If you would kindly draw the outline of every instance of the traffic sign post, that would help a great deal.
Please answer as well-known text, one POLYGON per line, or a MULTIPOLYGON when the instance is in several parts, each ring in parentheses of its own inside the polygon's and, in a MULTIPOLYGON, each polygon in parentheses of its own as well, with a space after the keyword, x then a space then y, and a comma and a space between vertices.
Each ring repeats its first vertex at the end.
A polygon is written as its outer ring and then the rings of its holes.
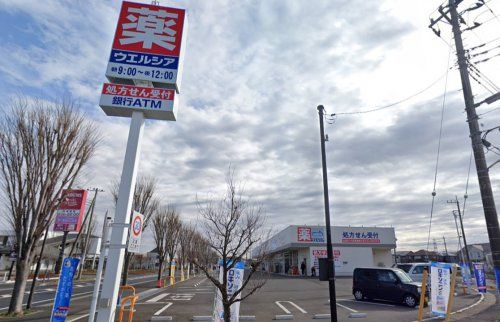
POLYGON ((143 227, 144 223, 144 216, 134 210, 133 217, 130 228, 131 229, 130 236, 128 244, 128 251, 132 253, 139 253, 140 251, 141 240, 143 227))

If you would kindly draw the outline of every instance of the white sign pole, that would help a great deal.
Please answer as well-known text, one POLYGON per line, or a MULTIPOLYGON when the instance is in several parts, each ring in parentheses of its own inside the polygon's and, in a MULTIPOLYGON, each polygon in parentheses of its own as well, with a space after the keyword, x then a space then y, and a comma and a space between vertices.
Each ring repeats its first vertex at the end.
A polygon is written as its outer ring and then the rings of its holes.
POLYGON ((112 322, 114 319, 122 270, 127 239, 132 201, 136 179, 139 160, 144 123, 144 116, 142 112, 133 111, 132 116, 121 179, 119 187, 117 203, 113 226, 108 253, 108 257, 99 306, 97 318, 97 322, 112 322))
POLYGON ((89 322, 93 322, 95 318, 95 314, 101 281, 102 274, 106 253, 107 244, 109 232, 110 223, 106 217, 103 226, 103 230, 102 234, 100 251, 97 271, 96 276, 91 304, 89 316, 89 322))

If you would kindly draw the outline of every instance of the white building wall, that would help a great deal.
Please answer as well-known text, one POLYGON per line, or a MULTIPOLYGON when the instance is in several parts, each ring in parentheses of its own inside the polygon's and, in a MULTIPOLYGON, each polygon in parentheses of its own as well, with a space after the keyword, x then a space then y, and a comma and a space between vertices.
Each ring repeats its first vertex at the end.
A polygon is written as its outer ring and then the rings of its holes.
MULTIPOLYGON (((337 276, 352 276, 354 269, 358 267, 370 267, 374 266, 374 261, 372 249, 371 247, 333 247, 333 249, 335 260, 335 272, 337 276)), ((317 265, 317 258, 326 258, 326 247, 309 247, 311 261, 308 264, 308 275, 310 275, 312 265, 317 265)), ((315 274, 319 275, 319 270, 317 269, 315 274)))
POLYGON ((373 266, 380 267, 391 267, 394 261, 393 262, 393 257, 390 249, 378 249, 374 248, 373 251, 373 266))

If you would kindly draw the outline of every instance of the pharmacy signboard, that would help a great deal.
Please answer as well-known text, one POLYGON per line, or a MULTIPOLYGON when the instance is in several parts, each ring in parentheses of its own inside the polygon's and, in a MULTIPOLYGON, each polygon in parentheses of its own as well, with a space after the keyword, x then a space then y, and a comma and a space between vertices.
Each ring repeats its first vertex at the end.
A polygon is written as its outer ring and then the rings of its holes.
POLYGON ((80 229, 85 208, 85 204, 87 196, 87 190, 63 190, 62 195, 62 200, 56 212, 56 217, 54 227, 54 231, 79 231, 80 229))
POLYGON ((144 87, 106 83, 103 86, 99 105, 108 116, 115 116, 130 117, 134 111, 140 111, 144 113, 144 117, 148 119, 165 120, 175 121, 177 114, 177 99, 175 95, 175 90, 171 89, 144 87))
POLYGON ((154 87, 172 88, 179 92, 183 61, 183 56, 186 44, 186 32, 187 28, 186 13, 184 9, 165 7, 140 3, 128 2, 124 1, 120 13, 106 72, 106 77, 113 83, 133 84, 135 80, 151 82, 154 87))

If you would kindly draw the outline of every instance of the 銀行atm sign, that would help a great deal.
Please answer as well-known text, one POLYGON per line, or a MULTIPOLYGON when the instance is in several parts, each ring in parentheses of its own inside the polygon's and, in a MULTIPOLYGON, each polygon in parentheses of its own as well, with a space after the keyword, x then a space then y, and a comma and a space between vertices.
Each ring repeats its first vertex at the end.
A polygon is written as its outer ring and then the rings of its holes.
POLYGON ((172 88, 179 92, 180 80, 182 73, 182 67, 187 25, 186 14, 184 9, 129 2, 123 2, 113 42, 112 49, 106 73, 107 78, 113 83, 130 83, 134 80, 149 81, 156 87, 172 88))

